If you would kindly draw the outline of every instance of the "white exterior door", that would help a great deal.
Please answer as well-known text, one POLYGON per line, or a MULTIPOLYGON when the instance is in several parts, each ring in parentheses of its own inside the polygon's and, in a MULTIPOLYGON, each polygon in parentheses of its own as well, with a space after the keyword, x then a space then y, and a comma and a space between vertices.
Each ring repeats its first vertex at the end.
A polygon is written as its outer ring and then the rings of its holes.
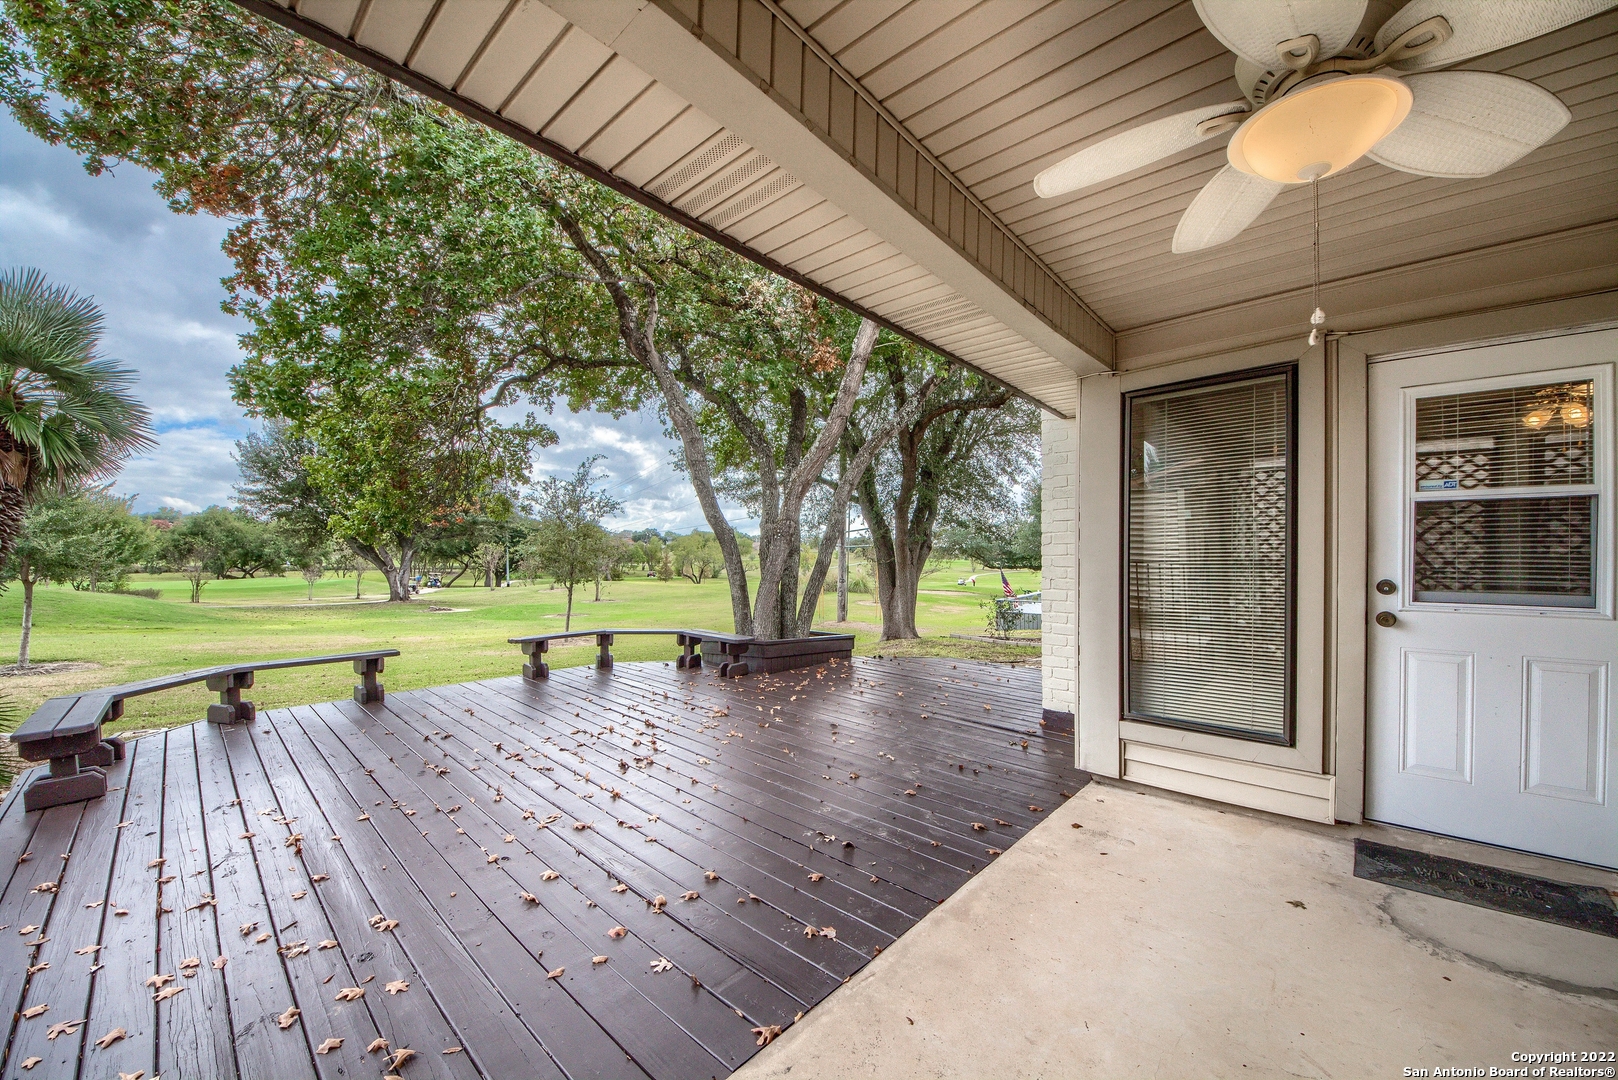
POLYGON ((1608 867, 1618 867, 1618 727, 1614 720, 1613 668, 1618 665, 1618 624, 1614 620, 1614 360, 1618 358, 1618 331, 1601 331, 1373 363, 1369 380, 1369 578, 1372 621, 1368 628, 1367 816, 1380 821, 1608 867))

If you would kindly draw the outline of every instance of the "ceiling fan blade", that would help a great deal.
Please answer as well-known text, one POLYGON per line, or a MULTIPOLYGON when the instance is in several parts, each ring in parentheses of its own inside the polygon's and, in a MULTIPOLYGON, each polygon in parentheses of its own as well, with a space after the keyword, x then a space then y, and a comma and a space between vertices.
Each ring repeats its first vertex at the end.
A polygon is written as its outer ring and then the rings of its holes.
POLYGON ((1034 180, 1035 191, 1040 197, 1049 198, 1095 184, 1178 153, 1220 133, 1216 130, 1203 135, 1198 129, 1203 122, 1220 116, 1245 113, 1250 107, 1245 100, 1202 107, 1160 119, 1100 141, 1041 171, 1034 180))
POLYGON ((1411 174, 1448 178, 1472 178, 1490 175, 1509 166, 1550 139, 1570 121, 1569 109, 1553 94, 1529 81, 1491 72, 1448 71, 1412 75, 1404 79, 1414 98, 1411 111, 1402 124, 1375 145, 1367 156, 1380 163, 1411 174))
POLYGON ((1374 41, 1379 52, 1403 32, 1434 16, 1443 16, 1454 32, 1446 42, 1392 65, 1396 70, 1421 71, 1441 67, 1535 38, 1618 5, 1618 0, 1411 0, 1378 30, 1374 41))
POLYGON ((1233 238, 1255 220, 1286 185, 1237 170, 1227 164, 1197 195, 1179 222, 1170 248, 1176 254, 1192 252, 1221 244, 1233 238))
POLYGON ((1266 0, 1256 3, 1251 0, 1194 0, 1195 9, 1203 22, 1219 41, 1234 52, 1268 70, 1286 70, 1287 65, 1276 49, 1277 44, 1309 35, 1319 38, 1319 58, 1332 57, 1352 40, 1362 20, 1368 0, 1266 0))

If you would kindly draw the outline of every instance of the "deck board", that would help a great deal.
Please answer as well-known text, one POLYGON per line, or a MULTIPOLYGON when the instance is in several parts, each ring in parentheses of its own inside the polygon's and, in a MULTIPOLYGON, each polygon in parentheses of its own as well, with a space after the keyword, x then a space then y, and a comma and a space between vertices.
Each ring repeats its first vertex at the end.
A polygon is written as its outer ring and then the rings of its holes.
POLYGON ((758 1049, 754 1029, 792 1024, 1082 785, 1069 738, 1041 735, 1038 671, 943 660, 863 661, 729 681, 655 662, 561 669, 540 685, 512 677, 391 694, 378 705, 337 702, 262 712, 255 724, 223 729, 200 723, 133 741, 106 800, 25 815, 13 795, 0 809, 0 923, 0 997, 11 1011, 4 1076, 258 1076, 331 1078, 380 1073, 390 1050, 415 1050, 405 1076, 689 1079, 728 1075, 758 1049), (171 973, 183 992, 156 1003, 146 978, 171 973), (50 1022, 85 1018, 73 1037, 45 1040, 50 1022), (52 1009, 30 1021, 19 1011, 43 995, 52 1009), (130 1033, 103 1050, 94 1041, 116 1026, 130 1033), (59 893, 32 891, 42 876, 59 875, 59 893), (366 990, 356 1001, 335 998, 346 985, 366 990), (276 1019, 291 1005, 301 1012, 285 1029, 276 1019), (104 946, 94 958, 72 951, 91 942, 104 946))

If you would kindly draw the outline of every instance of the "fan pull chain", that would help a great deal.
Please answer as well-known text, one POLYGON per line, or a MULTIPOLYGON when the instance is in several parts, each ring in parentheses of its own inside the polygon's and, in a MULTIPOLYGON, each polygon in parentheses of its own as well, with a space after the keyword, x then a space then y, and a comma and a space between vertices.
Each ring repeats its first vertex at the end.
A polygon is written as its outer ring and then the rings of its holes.
POLYGON ((1320 304, 1321 257, 1320 216, 1318 190, 1318 177, 1311 180, 1313 211, 1313 294, 1314 309, 1310 319, 1311 329, 1308 341, 1310 346, 1315 346, 1322 334, 1322 328, 1325 321, 1325 314, 1320 304))

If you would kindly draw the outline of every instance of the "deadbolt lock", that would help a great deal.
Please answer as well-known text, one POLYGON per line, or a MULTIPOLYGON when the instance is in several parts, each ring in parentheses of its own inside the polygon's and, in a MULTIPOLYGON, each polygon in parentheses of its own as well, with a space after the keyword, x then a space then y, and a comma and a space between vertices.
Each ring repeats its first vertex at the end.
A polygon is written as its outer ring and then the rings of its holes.
POLYGON ((1376 583, 1375 588, 1376 592, 1384 596, 1396 594, 1397 590, 1397 586, 1395 582, 1390 579, 1384 578, 1376 583))
POLYGON ((1386 628, 1394 626, 1397 622, 1397 617, 1392 611, 1381 611, 1375 617, 1375 621, 1377 625, 1386 628))

